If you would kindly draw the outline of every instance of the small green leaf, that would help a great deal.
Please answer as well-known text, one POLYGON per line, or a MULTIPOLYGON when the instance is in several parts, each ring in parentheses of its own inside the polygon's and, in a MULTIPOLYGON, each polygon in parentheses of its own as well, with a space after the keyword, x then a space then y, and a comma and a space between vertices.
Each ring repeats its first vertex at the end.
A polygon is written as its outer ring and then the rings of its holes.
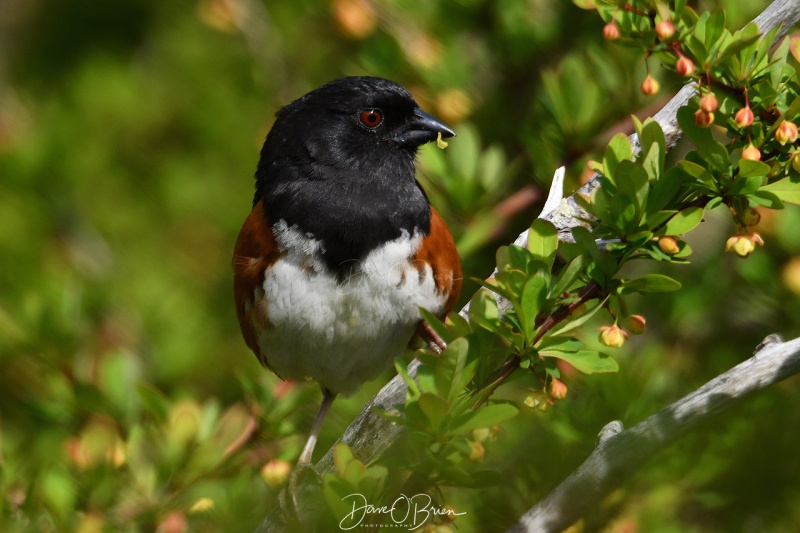
POLYGON ((648 175, 644 168, 638 164, 628 161, 623 161, 618 166, 616 178, 618 192, 628 198, 630 203, 634 205, 637 215, 643 211, 645 207, 649 190, 649 180, 648 175))
POLYGON ((754 193, 759 190, 759 189, 765 180, 765 176, 751 176, 749 177, 741 177, 736 180, 727 192, 730 195, 745 195, 754 193))
POLYGON ((552 267, 558 244, 558 233, 556 227, 551 223, 542 219, 536 219, 530 227, 528 238, 528 249, 533 255, 534 259, 543 263, 550 269, 552 267))
POLYGON ((650 154, 657 149, 656 156, 654 163, 655 176, 663 173, 666 150, 666 144, 664 135, 661 127, 658 122, 651 118, 647 118, 638 131, 641 146, 645 149, 645 157, 650 157, 650 154))
POLYGON ((420 312, 423 319, 445 343, 449 343, 453 340, 454 336, 440 319, 425 309, 420 307, 420 312))
POLYGON ((551 331, 543 340, 552 337, 564 335, 564 334, 574 330, 590 320, 595 313, 603 307, 609 296, 607 296, 600 302, 599 302, 582 315, 574 319, 565 321, 560 328, 551 331))
POLYGON ((526 339, 532 340, 535 328, 535 318, 539 313, 546 299, 548 282, 541 276, 534 276, 527 281, 523 289, 520 303, 522 308, 518 312, 526 339))
POLYGON ((498 403, 484 406, 476 411, 470 411, 461 416, 456 422, 456 426, 451 431, 461 434, 480 428, 490 427, 503 422, 512 418, 517 414, 518 410, 516 406, 505 403, 498 403))
POLYGON ((572 260, 567 267, 563 268, 553 283, 548 295, 551 298, 559 297, 563 293, 569 289, 584 269, 586 262, 586 256, 582 255, 579 255, 572 260))
POLYGON ((668 206, 679 190, 686 178, 686 174, 678 167, 673 167, 659 178, 655 183, 648 196, 646 211, 648 217, 668 206))
POLYGON ((408 394, 413 397, 417 397, 421 394, 417 384, 414 380, 409 374, 407 368, 407 363, 401 358, 396 358, 395 361, 395 367, 398 373, 406 384, 408 388, 408 394))
POLYGON ((573 352, 562 351, 555 349, 544 350, 539 353, 543 356, 557 358, 567 362, 581 372, 587 374, 617 372, 619 368, 617 362, 612 358, 605 354, 592 350, 584 349, 573 352))
POLYGON ((739 164, 739 177, 746 177, 757 176, 762 177, 768 175, 770 170, 770 166, 762 162, 744 159, 740 159, 739 164))
POLYGON ((783 202, 800 205, 800 177, 791 176, 763 186, 758 189, 758 193, 769 193, 774 195, 783 202))
POLYGON ((670 235, 680 235, 688 232, 695 228, 702 220, 704 212, 703 207, 691 207, 681 211, 674 215, 658 233, 659 236, 670 235))
POLYGON ((170 409, 170 403, 168 398, 160 391, 152 385, 144 384, 138 384, 136 388, 140 401, 145 410, 155 417, 158 421, 162 422, 166 420, 170 409))
POLYGON ((333 456, 334 466, 338 474, 343 478, 347 468, 351 462, 356 461, 356 459, 352 451, 346 443, 340 441, 335 443, 333 449, 333 456))
POLYGON ((499 309, 495 295, 488 289, 477 290, 470 303, 469 313, 471 323, 490 331, 497 331, 502 325, 499 316, 499 309))
POLYGON ((461 391, 464 385, 469 382, 474 374, 461 377, 465 370, 469 348, 469 341, 465 338, 459 338, 449 344, 445 350, 438 358, 436 365, 436 375, 437 387, 446 397, 448 401, 453 402, 461 391))
MULTIPOLYGON (((783 209, 785 206, 782 200, 776 195, 768 191, 759 190, 747 197, 752 203, 772 209, 783 209)), ((721 198, 717 200, 721 202, 721 198)))
POLYGON ((691 177, 696 179, 697 181, 710 187, 715 187, 716 185, 713 175, 705 168, 698 164, 687 160, 677 162, 677 167, 691 177))
POLYGON ((616 169, 620 162, 627 160, 630 161, 633 159, 633 151, 628 137, 623 133, 619 133, 612 138, 607 147, 603 160, 604 166, 607 176, 613 180, 615 175, 616 169))
POLYGON ((651 273, 638 278, 622 281, 622 286, 626 291, 630 291, 644 293, 669 292, 678 290, 682 287, 679 282, 667 276, 660 274, 651 273))
POLYGON ((447 417, 450 410, 450 406, 449 402, 440 396, 430 393, 423 393, 417 400, 420 408, 427 418, 429 422, 429 426, 433 433, 439 433, 442 423, 447 417))

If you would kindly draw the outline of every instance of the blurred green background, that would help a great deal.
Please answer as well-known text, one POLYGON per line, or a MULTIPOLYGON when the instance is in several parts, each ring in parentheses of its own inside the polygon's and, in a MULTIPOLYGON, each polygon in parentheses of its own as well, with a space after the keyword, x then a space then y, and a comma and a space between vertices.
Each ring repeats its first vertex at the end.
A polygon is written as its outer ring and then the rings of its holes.
MULTIPOLYGON (((236 234, 250 207, 257 154, 277 108, 330 79, 364 73, 390 78, 410 88, 425 109, 449 123, 460 134, 444 152, 426 146, 420 153, 420 178, 459 241, 467 276, 484 277, 491 271, 496 247, 513 239, 537 214, 555 167, 567 163, 571 188, 587 177, 586 165, 616 132, 632 130, 628 116, 654 114, 679 85, 650 64, 662 83, 662 93, 647 100, 638 90, 646 68, 640 54, 603 42, 597 13, 552 0, 314 0, 38 1, 0 2, 0 493, 1 531, 251 531, 275 504, 276 490, 262 466, 295 458, 318 405, 320 393, 313 385, 286 387, 258 365, 241 340, 232 306, 230 257, 236 234)), ((549 413, 526 410, 487 444, 485 465, 507 471, 505 484, 492 490, 454 490, 444 498, 466 514, 458 520, 458 531, 501 531, 590 454, 598 429, 615 418, 630 426, 742 360, 767 333, 800 334, 800 211, 792 207, 777 214, 764 213, 761 231, 767 244, 745 262, 721 251, 733 224, 715 211, 689 240, 695 251, 692 266, 668 268, 685 290, 637 302, 650 331, 618 351, 619 374, 569 379, 570 396, 549 413)), ((800 526, 800 381, 797 377, 751 399, 667 451, 613 495, 583 525, 587 531, 790 531, 800 526)), ((373 382, 353 399, 338 401, 327 419, 319 448, 326 450, 383 382, 373 382)), ((768 2, 721 1, 689 2, 697 11, 725 8, 732 29, 753 18, 768 2)), ((523 385, 513 382, 506 393, 524 397, 523 385)), ((464 302, 477 287, 467 283, 464 302)))

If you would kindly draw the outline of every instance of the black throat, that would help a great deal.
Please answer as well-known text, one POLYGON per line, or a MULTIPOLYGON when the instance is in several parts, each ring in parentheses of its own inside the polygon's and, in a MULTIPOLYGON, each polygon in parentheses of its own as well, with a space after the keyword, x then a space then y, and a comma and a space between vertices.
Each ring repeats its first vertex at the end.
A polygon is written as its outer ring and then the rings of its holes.
POLYGON ((347 168, 335 167, 308 160, 300 162, 289 159, 263 161, 258 170, 255 202, 262 200, 268 218, 273 225, 283 219, 289 227, 294 227, 322 242, 323 247, 322 258, 327 267, 342 280, 358 271, 361 262, 373 249, 406 233, 410 236, 417 232, 426 235, 430 232, 431 212, 427 197, 415 178, 415 154, 411 151, 393 150, 393 154, 382 163, 355 164, 351 161, 347 168), (282 179, 270 179, 279 175, 282 179))

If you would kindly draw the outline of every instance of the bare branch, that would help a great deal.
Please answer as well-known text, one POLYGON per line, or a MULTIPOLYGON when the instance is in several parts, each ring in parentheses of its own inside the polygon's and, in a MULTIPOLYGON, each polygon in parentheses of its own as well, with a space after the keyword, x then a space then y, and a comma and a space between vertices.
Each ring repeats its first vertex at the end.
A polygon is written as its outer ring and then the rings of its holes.
POLYGON ((712 416, 733 407, 738 400, 800 372, 800 338, 783 343, 778 341, 766 344, 749 359, 710 381, 700 388, 629 429, 622 431, 620 422, 612 422, 601 431, 598 446, 582 465, 544 499, 531 508, 508 533, 562 531, 582 517, 609 493, 620 485, 643 464, 660 451, 688 432, 704 423, 712 416))

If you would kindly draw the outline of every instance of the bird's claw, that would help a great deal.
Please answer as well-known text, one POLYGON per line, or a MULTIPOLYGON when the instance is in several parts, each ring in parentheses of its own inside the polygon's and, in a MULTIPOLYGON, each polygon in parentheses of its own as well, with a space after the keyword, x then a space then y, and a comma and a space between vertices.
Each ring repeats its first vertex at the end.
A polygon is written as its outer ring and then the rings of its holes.
POLYGON ((309 476, 313 477, 313 483, 320 486, 323 480, 312 463, 299 462, 290 475, 286 486, 279 496, 280 509, 287 524, 296 524, 304 527, 309 526, 310 518, 316 514, 316 509, 309 505, 311 500, 307 497, 311 490, 305 481, 309 476))

